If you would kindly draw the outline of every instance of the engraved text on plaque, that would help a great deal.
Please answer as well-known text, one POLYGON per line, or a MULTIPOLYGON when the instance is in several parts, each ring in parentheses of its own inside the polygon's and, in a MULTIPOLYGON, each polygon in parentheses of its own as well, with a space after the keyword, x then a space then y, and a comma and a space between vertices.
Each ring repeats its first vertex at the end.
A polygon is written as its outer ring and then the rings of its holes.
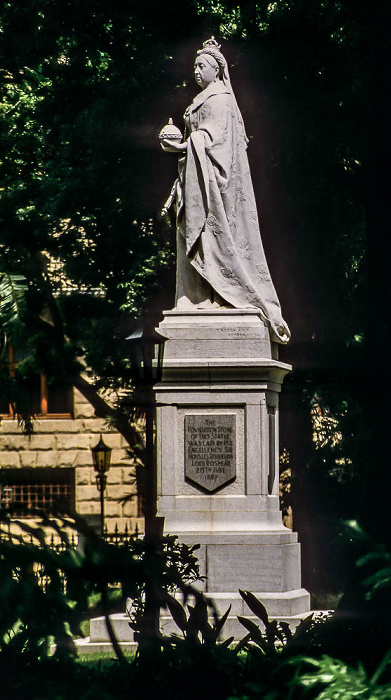
POLYGON ((185 478, 208 491, 214 491, 223 486, 234 479, 236 475, 236 415, 230 414, 216 414, 202 415, 189 415, 185 417, 185 478))

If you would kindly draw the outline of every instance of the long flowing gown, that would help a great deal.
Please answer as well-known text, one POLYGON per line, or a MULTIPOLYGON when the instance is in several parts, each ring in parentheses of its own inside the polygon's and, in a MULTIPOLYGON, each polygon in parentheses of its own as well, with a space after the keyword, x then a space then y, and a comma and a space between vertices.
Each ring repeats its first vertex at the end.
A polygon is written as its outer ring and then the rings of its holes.
POLYGON ((236 308, 257 308, 270 329, 272 339, 283 344, 289 340, 290 332, 281 314, 281 309, 269 271, 261 239, 256 206, 246 150, 247 146, 244 129, 233 95, 221 80, 217 80, 209 85, 197 95, 184 115, 188 135, 186 155, 179 160, 179 175, 177 193, 178 258, 184 258, 178 261, 177 297, 185 296, 193 303, 200 302, 200 287, 210 288, 224 301, 236 308))

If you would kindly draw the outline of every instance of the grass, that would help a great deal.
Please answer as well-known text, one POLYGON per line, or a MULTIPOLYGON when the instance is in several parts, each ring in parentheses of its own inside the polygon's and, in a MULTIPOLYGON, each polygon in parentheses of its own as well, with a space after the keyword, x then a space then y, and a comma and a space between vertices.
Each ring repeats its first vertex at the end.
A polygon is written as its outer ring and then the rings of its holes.
MULTIPOLYGON (((99 663, 104 665, 108 665, 112 663, 112 661, 116 659, 114 651, 110 652, 94 652, 86 654, 81 652, 79 652, 76 662, 88 667, 95 667, 99 663)), ((135 655, 135 651, 128 651, 124 650, 124 655, 129 662, 133 660, 135 655)))

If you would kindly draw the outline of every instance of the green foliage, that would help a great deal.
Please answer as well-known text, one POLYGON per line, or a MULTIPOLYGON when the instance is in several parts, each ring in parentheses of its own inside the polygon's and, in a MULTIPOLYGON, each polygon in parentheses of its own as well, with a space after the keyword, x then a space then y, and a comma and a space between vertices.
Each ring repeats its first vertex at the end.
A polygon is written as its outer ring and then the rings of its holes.
MULTIPOLYGON (((0 619, 0 661, 2 698, 68 700, 73 697, 76 686, 81 700, 97 697, 107 700, 127 699, 131 687, 133 700, 159 696, 164 700, 196 700, 207 690, 217 700, 256 700, 261 697, 268 700, 318 698, 322 700, 384 699, 390 696, 390 652, 369 672, 365 661, 351 664, 324 651, 325 632, 338 637, 350 623, 347 617, 336 627, 328 620, 316 624, 310 615, 292 634, 287 624, 271 621, 263 604, 249 591, 241 591, 242 598, 262 627, 246 617, 239 618, 247 632, 240 644, 232 644, 232 639, 224 639, 224 628, 230 608, 220 618, 212 602, 191 585, 198 571, 193 548, 183 548, 174 537, 165 539, 152 558, 145 542, 137 538, 128 547, 108 545, 86 528, 82 521, 42 518, 39 524, 20 524, 20 538, 9 534, 5 516, 0 543, 0 581, 2 604, 0 619), (119 583, 123 603, 126 596, 142 597, 142 592, 152 580, 160 590, 159 605, 169 610, 182 635, 160 636, 148 663, 140 655, 133 658, 119 654, 117 661, 75 661, 74 635, 80 634, 79 626, 82 619, 91 613, 90 604, 99 602, 106 617, 111 608, 106 586, 119 583), (71 548, 67 533, 76 526, 83 535, 83 546, 76 550, 71 548), (45 545, 48 527, 57 535, 64 549, 56 552, 45 545), (50 657, 51 643, 57 644, 54 656, 50 657)), ((357 538, 367 546, 372 542, 359 527, 353 525, 357 538)), ((359 563, 359 568, 374 563, 369 559, 359 563)), ((360 653, 368 652, 366 644, 360 653)))
POLYGON ((6 272, 0 272, 0 315, 1 323, 0 328, 5 335, 5 339, 15 342, 22 328, 22 317, 25 306, 26 284, 26 280, 23 276, 6 272))
MULTIPOLYGON (((15 659, 22 655, 30 661, 49 657, 52 642, 56 645, 56 655, 60 657, 77 653, 72 637, 80 633, 79 625, 84 611, 88 604, 88 596, 94 584, 86 580, 84 557, 77 550, 67 549, 61 553, 44 546, 45 536, 42 528, 20 524, 22 533, 19 537, 4 539, 4 532, 0 544, 1 593, 4 603, 2 607, 0 629, 2 657, 15 659), (31 537, 31 544, 22 544, 22 535, 31 537), (67 586, 65 592, 63 576, 67 576, 67 586), (45 586, 40 582, 45 579, 45 586)), ((62 533, 61 526, 66 525, 65 521, 52 521, 51 526, 65 544, 68 538, 62 533)))
POLYGON ((383 592, 383 589, 389 589, 385 591, 389 596, 389 590, 391 587, 391 553, 382 546, 376 551, 368 554, 358 561, 358 566, 364 566, 377 563, 379 570, 364 579, 363 585, 369 589, 366 594, 367 599, 370 600, 374 599, 378 593, 383 592))
POLYGON ((307 691, 316 691, 316 699, 321 700, 353 700, 358 697, 367 700, 387 700, 391 694, 391 682, 380 686, 378 682, 382 674, 390 664, 391 660, 391 652, 386 656, 374 675, 370 678, 361 664, 356 668, 350 667, 343 662, 325 655, 318 659, 300 657, 292 659, 289 663, 296 665, 302 664, 305 672, 295 679, 297 686, 307 691), (305 668, 310 667, 311 671, 305 668))
POLYGON ((160 541, 152 546, 144 540, 135 538, 133 545, 135 555, 141 558, 144 564, 144 578, 138 582, 136 591, 127 591, 126 582, 122 581, 122 588, 124 595, 131 599, 131 603, 127 607, 130 627, 135 631, 135 639, 140 640, 144 630, 144 622, 146 589, 153 589, 155 602, 162 608, 166 606, 168 600, 174 600, 171 595, 180 590, 185 592, 194 590, 191 585, 195 581, 203 579, 200 575, 198 560, 194 552, 198 549, 199 545, 188 546, 178 541, 176 536, 166 535, 160 541))
MULTIPOLYGON (((31 525, 22 521, 13 521, 13 531, 17 525, 21 534, 12 534, 6 528, 9 516, 3 515, 0 543, 0 591, 4 603, 0 616, 1 654, 16 658, 21 653, 31 660, 47 658, 54 643, 56 658, 77 654, 73 638, 81 635, 80 622, 90 615, 91 602, 99 600, 100 608, 109 626, 108 612, 114 601, 107 587, 115 585, 121 590, 115 596, 116 604, 121 603, 124 610, 126 597, 134 600, 134 627, 140 628, 144 611, 143 602, 145 587, 153 581, 161 606, 167 595, 179 588, 188 589, 191 583, 199 578, 198 562, 194 554, 198 546, 188 547, 172 536, 165 537, 152 556, 146 540, 136 537, 124 546, 114 546, 103 541, 79 518, 73 519, 40 517, 37 523, 31 525), (69 533, 74 532, 76 527, 83 544, 77 550, 72 547, 69 533), (58 540, 59 547, 53 549, 47 543, 51 531, 58 540)), ((124 657, 114 639, 114 646, 123 662, 124 657)))
MULTIPOLYGON (((85 4, 81 13, 78 1, 66 6, 56 1, 39 0, 21 12, 7 2, 0 11, 2 80, 3 84, 0 118, 2 185, 0 204, 0 253, 8 281, 22 274, 29 286, 24 326, 32 348, 31 359, 37 373, 43 371, 51 381, 71 386, 79 378, 81 355, 94 375, 101 378, 97 390, 129 383, 123 339, 130 333, 129 317, 140 315, 146 307, 169 306, 173 295, 172 232, 156 215, 171 177, 166 167, 162 178, 162 163, 157 166, 159 118, 154 116, 145 128, 146 114, 153 114, 160 83, 170 63, 168 44, 173 36, 170 8, 154 3, 153 11, 141 3, 113 7, 105 1, 85 4)), ((175 7, 175 17, 181 18, 184 35, 194 26, 195 12, 175 7)), ((7 386, 18 412, 23 415, 27 409, 14 382, 7 386)), ((0 326, 6 330, 11 307, 1 309, 0 326)))
POLYGON ((366 552, 358 559, 357 564, 358 572, 361 578, 361 584, 365 591, 365 598, 369 603, 373 603, 380 606, 384 605, 387 609, 389 604, 391 587, 391 553, 387 547, 383 544, 375 543, 371 537, 360 527, 359 523, 353 521, 347 524, 353 537, 361 542, 366 552))

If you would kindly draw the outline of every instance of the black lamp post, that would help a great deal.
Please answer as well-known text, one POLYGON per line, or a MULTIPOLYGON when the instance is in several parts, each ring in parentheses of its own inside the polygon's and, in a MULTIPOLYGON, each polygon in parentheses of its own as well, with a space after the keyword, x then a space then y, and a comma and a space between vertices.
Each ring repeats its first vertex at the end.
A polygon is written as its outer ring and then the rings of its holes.
POLYGON ((95 447, 91 448, 93 463, 96 474, 96 481, 100 496, 100 527, 102 538, 104 535, 104 494, 107 482, 107 473, 110 467, 112 449, 105 444, 101 435, 99 441, 95 447))
MULTIPOLYGON (((157 473, 156 456, 154 442, 154 427, 156 411, 156 403, 154 386, 162 377, 164 346, 166 338, 154 329, 146 325, 137 329, 134 333, 127 338, 131 365, 137 401, 144 411, 146 420, 145 429, 145 462, 146 476, 145 483, 146 487, 144 508, 146 549, 151 557, 155 556, 157 546, 161 540, 163 533, 163 518, 157 518, 157 473)), ((145 597, 145 610, 143 624, 143 633, 140 638, 140 648, 149 649, 159 637, 159 619, 160 605, 154 583, 151 581, 146 584, 145 597)))
POLYGON ((156 519, 157 505, 157 479, 156 458, 154 446, 154 428, 156 404, 155 399, 154 385, 162 379, 164 347, 166 338, 154 329, 147 326, 140 327, 131 335, 127 339, 134 383, 137 394, 137 400, 144 410, 146 419, 145 457, 146 479, 146 487, 144 513, 145 519, 145 537, 154 537, 158 535, 157 531, 162 524, 160 519, 156 519))

